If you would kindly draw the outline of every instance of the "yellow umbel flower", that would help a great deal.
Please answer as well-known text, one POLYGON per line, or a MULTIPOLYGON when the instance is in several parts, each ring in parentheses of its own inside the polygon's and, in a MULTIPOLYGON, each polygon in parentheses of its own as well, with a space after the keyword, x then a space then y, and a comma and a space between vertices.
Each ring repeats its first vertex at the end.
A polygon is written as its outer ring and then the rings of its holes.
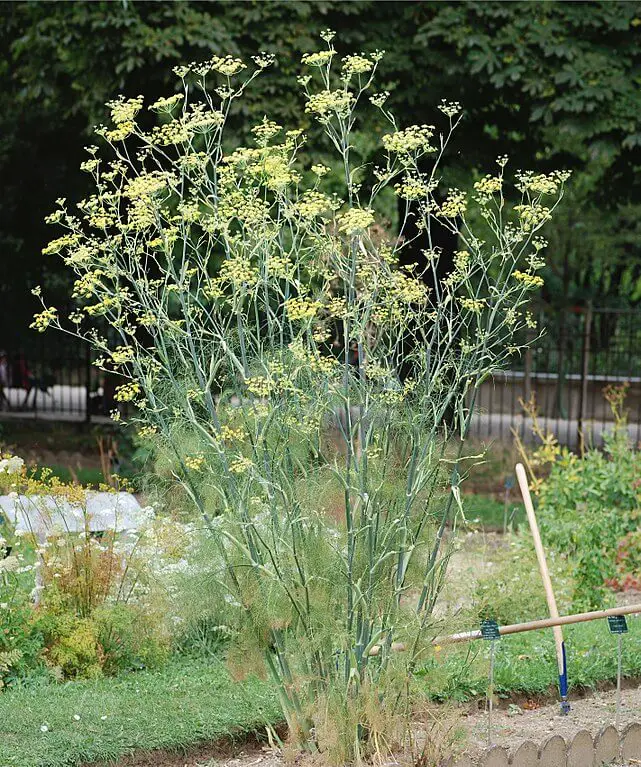
POLYGON ((371 209, 352 208, 340 216, 338 220, 339 227, 339 231, 349 236, 357 235, 361 233, 374 223, 375 219, 371 209))
POLYGON ((49 307, 34 316, 34 320, 29 327, 43 333, 51 324, 57 320, 58 312, 55 307, 49 307))
POLYGON ((229 468, 230 472, 237 474, 243 474, 247 472, 254 467, 252 461, 244 456, 240 456, 230 463, 229 468))
POLYGON ((485 299, 464 298, 460 298, 459 301, 462 307, 467 310, 474 313, 479 313, 485 308, 486 304, 485 299))
POLYGON ((542 277, 518 270, 516 270, 511 274, 516 280, 524 284, 526 287, 535 289, 543 286, 544 282, 542 277))
POLYGON ((309 320, 314 318, 322 305, 319 301, 314 301, 301 297, 295 297, 285 301, 285 307, 290 320, 292 321, 309 320))
POLYGON ((435 215, 450 218, 455 218, 463 214, 467 208, 466 196, 464 192, 454 189, 450 189, 446 198, 435 215))
POLYGON ((371 72, 374 65, 372 61, 361 55, 348 55, 343 58, 341 69, 344 77, 348 78, 354 75, 365 74, 371 72))
POLYGON ((185 457, 184 462, 186 467, 194 471, 199 471, 204 467, 205 463, 204 454, 200 453, 195 455, 185 457))
POLYGON ((331 47, 330 49, 303 55, 301 61, 304 65, 312 67, 321 67, 326 65, 337 52, 331 47))
POLYGON ((314 114, 323 119, 329 118, 333 113, 339 116, 345 116, 349 113, 354 102, 354 97, 351 93, 340 90, 331 91, 325 90, 309 96, 305 110, 308 113, 314 114))
POLYGON ((125 99, 121 95, 118 99, 108 102, 106 107, 110 108, 112 120, 118 125, 132 124, 136 116, 142 107, 144 99, 142 95, 131 99, 125 99))
POLYGON ((174 106, 184 99, 184 94, 175 94, 168 97, 162 97, 148 107, 149 110, 168 113, 172 110, 174 106))
POLYGON ((339 202, 320 192, 311 190, 306 192, 296 204, 295 209, 303 219, 311 219, 336 210, 339 205, 339 202))
POLYGON ((136 382, 132 382, 117 387, 115 392, 114 399, 119 402, 131 402, 141 393, 141 386, 136 382))
POLYGON ((515 210, 519 215, 522 228, 526 231, 530 231, 540 226, 551 218, 551 212, 549 208, 535 203, 515 206, 515 210))
POLYGON ((503 182, 502 178, 498 176, 494 176, 487 174, 486 176, 475 183, 474 186, 475 190, 479 192, 482 197, 489 197, 496 193, 501 191, 503 182))
POLYGON ((430 152, 437 150, 430 142, 434 134, 434 126, 430 125, 415 125, 391 134, 387 134, 382 137, 382 143, 386 150, 403 155, 430 152))

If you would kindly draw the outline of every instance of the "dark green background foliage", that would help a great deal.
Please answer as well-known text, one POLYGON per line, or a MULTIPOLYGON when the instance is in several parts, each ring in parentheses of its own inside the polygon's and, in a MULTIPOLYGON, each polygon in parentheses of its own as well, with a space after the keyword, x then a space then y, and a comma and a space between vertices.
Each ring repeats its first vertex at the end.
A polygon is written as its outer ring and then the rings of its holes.
MULTIPOLYGON (((1 5, 0 72, 3 94, 0 116, 0 173, 4 186, 0 202, 0 331, 25 327, 31 308, 27 288, 41 282, 62 288, 58 262, 39 254, 49 234, 42 221, 58 196, 81 197, 88 179, 77 170, 93 125, 106 119, 105 101, 119 93, 157 98, 174 90, 173 64, 228 53, 245 57, 264 49, 277 54, 278 64, 250 93, 236 119, 238 141, 265 112, 289 125, 307 125, 295 82, 301 53, 318 48, 318 31, 328 27, 338 31, 337 48, 345 51, 386 49, 381 86, 393 90, 392 103, 403 125, 432 121, 435 107, 442 97, 461 101, 467 114, 447 163, 447 183, 461 183, 491 170, 497 154, 510 154, 512 168, 572 168, 575 172, 568 200, 549 233, 552 246, 546 299, 555 303, 581 303, 596 297, 600 304, 641 300, 640 238, 641 186, 637 181, 641 155, 641 2, 387 2, 323 0, 316 2, 129 2, 8 2, 1 5)), ((364 147, 375 138, 361 125, 364 147)))

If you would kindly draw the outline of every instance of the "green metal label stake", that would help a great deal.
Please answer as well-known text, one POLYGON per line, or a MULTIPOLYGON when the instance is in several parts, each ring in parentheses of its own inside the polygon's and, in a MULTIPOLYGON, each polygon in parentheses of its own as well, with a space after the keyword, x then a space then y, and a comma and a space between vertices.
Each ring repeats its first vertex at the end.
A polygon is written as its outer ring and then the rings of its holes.
POLYGON ((498 623, 495 620, 487 619, 482 621, 480 626, 482 638, 490 643, 490 659, 489 678, 487 694, 488 706, 488 747, 492 747, 492 722, 493 700, 494 676, 494 664, 496 641, 500 639, 500 635, 498 623))
POLYGON ((608 616, 608 624, 610 632, 617 635, 617 681, 616 704, 616 711, 615 726, 618 731, 620 726, 621 702, 622 653, 622 635, 628 632, 628 628, 626 619, 624 615, 608 616))

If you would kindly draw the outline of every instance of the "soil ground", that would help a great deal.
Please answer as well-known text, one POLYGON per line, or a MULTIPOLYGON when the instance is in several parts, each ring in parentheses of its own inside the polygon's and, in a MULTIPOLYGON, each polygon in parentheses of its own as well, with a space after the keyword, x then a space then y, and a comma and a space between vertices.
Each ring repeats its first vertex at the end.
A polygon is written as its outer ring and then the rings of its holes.
MULTIPOLYGON (((616 690, 593 692, 571 700, 571 710, 568 715, 562 716, 557 702, 538 707, 531 701, 522 701, 521 705, 511 704, 493 712, 492 743, 510 749, 516 749, 525 739, 540 744, 553 735, 560 735, 568 741, 580 730, 588 730, 593 736, 606 726, 615 724, 616 710, 616 690)), ((473 755, 483 750, 488 744, 487 714, 480 710, 462 718, 461 723, 467 734, 467 752, 473 755)), ((623 730, 629 723, 641 721, 641 687, 622 689, 622 702, 619 727, 623 730)))
POLYGON ((140 754, 123 760, 117 763, 117 767, 284 767, 285 763, 279 754, 268 747, 253 742, 234 748, 228 745, 213 744, 200 747, 187 754, 180 755, 164 751, 157 751, 140 754))

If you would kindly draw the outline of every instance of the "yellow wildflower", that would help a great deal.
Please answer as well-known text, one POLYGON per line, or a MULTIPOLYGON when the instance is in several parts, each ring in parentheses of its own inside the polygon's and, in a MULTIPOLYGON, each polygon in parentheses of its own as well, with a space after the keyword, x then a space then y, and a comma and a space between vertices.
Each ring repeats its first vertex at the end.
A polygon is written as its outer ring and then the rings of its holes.
POLYGON ((352 208, 340 216, 338 220, 339 227, 339 231, 349 236, 360 234, 370 226, 375 220, 372 209, 352 208))
POLYGON ((318 311, 322 306, 320 302, 309 300, 303 297, 295 297, 285 301, 285 305, 289 319, 292 321, 309 320, 315 317, 318 311))
POLYGON ((296 210, 303 218, 308 219, 314 218, 323 214, 336 210, 340 204, 338 200, 320 192, 310 190, 303 194, 295 206, 296 210))
POLYGON ((270 395, 274 389, 274 385, 271 380, 263 376, 254 376, 245 379, 245 385, 248 391, 258 397, 266 397, 270 395))
POLYGON ((184 459, 185 466, 190 469, 194 471, 200 471, 204 467, 205 463, 205 458, 202 453, 198 453, 198 454, 190 456, 186 456, 184 459))
POLYGON ((277 135, 282 130, 282 126, 281 126, 265 117, 264 117, 262 122, 251 129, 251 131, 254 135, 257 143, 259 147, 266 147, 270 139, 277 135))
POLYGON ((343 58, 341 67, 343 75, 348 78, 356 74, 357 75, 371 72, 373 68, 373 62, 369 59, 361 55, 348 55, 343 58))
POLYGON ((229 468, 230 472, 237 474, 241 474, 245 473, 250 470, 253 466, 253 462, 248 458, 244 456, 240 456, 230 463, 229 468))
POLYGON ((543 286, 544 282, 542 277, 518 270, 515 270, 512 275, 516 280, 523 283, 526 287, 535 289, 543 286))
POLYGON ((141 393, 141 386, 136 382, 132 382, 117 387, 114 395, 114 399, 119 402, 131 402, 141 393))
POLYGON ((485 299, 464 298, 460 298, 459 301, 462 307, 474 313, 480 313, 486 305, 485 299))
POLYGON ((441 205, 436 215, 448 218, 455 218, 465 212, 467 208, 466 196, 464 192, 454 189, 450 189, 445 200, 441 205))
POLYGON ((108 102, 106 106, 110 108, 112 120, 118 125, 132 124, 136 116, 142 107, 143 103, 143 96, 131 99, 125 99, 122 95, 118 99, 108 102))
POLYGON ((180 102, 184 98, 183 94, 178 93, 168 97, 162 97, 148 107, 149 110, 153 110, 159 112, 171 112, 174 106, 180 102))
POLYGON ((391 134, 387 134, 382 137, 382 143, 386 150, 400 154, 405 155, 435 151, 435 147, 429 142, 434 134, 434 126, 428 125, 415 125, 391 134))
POLYGON ((331 47, 330 49, 322 51, 302 55, 301 61, 304 65, 312 67, 321 67, 326 65, 337 52, 331 47))
POLYGON ((492 176, 488 173, 485 177, 474 183, 474 187, 483 197, 490 196, 501 191, 502 185, 502 178, 498 176, 492 176))
POLYGON ((322 120, 327 120, 333 112, 339 116, 346 116, 350 111, 354 101, 354 97, 351 93, 340 90, 331 91, 325 90, 309 96, 305 111, 316 115, 322 120))
POLYGON ((43 333, 49 326, 57 320, 58 314, 56 307, 49 307, 34 316, 34 320, 29 327, 43 333))
POLYGON ((526 231, 530 231, 540 226, 551 218, 551 212, 549 208, 536 203, 517 205, 514 209, 518 212, 522 227, 526 231))

